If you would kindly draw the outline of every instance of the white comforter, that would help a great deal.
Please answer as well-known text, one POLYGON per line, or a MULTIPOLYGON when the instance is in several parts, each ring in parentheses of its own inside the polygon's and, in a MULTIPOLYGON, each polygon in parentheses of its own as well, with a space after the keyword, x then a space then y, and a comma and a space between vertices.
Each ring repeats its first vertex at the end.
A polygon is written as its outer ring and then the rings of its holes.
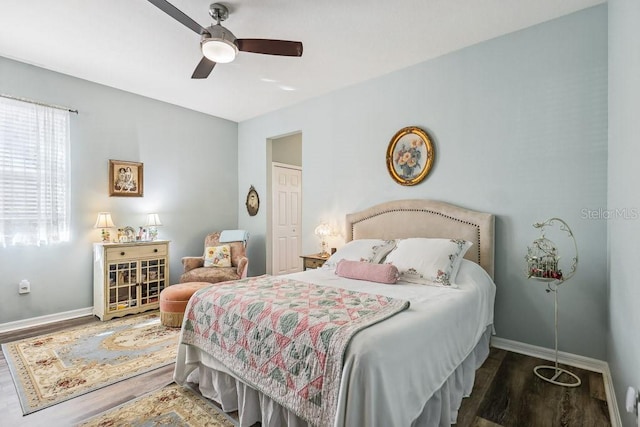
MULTIPOLYGON (((372 426, 409 426, 420 416, 426 403, 472 351, 488 326, 492 325, 495 294, 495 285, 486 272, 474 263, 464 259, 456 279, 457 289, 445 287, 420 285, 400 282, 395 285, 380 284, 337 277, 333 269, 317 269, 289 275, 293 279, 410 300, 410 308, 384 321, 357 333, 349 345, 345 357, 335 427, 363 425, 372 426)), ((209 356, 181 344, 174 377, 177 383, 184 383, 189 373, 201 363, 211 368, 230 373, 209 356)))

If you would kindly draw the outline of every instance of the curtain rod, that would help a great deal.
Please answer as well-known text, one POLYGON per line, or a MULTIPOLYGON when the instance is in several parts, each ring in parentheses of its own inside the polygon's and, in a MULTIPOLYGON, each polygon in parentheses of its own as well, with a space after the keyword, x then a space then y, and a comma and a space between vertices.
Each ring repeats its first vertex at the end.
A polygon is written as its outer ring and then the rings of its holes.
POLYGON ((78 110, 74 109, 70 109, 70 108, 52 104, 45 103, 24 98, 18 97, 13 96, 5 94, 0 94, 0 97, 29 103, 42 106, 64 110, 69 111, 67 112, 78 114, 78 110))

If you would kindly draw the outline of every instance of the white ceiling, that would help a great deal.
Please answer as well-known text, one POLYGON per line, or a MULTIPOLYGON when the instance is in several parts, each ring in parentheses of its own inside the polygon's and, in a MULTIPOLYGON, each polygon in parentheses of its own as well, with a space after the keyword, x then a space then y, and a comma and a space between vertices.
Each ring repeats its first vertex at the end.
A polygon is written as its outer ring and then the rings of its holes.
MULTIPOLYGON (((201 57, 198 35, 171 18, 146 0, 0 0, 0 55, 17 60, 238 122, 341 88, 404 68, 464 47, 604 2, 600 0, 326 0, 221 0, 230 10, 230 17, 223 24, 239 38, 268 38, 303 41, 304 53, 301 58, 272 56, 241 52, 231 64, 218 64, 207 80, 191 80, 190 76, 201 57)), ((203 26, 209 26, 211 22, 208 12, 210 0, 170 0, 174 5, 203 26)))

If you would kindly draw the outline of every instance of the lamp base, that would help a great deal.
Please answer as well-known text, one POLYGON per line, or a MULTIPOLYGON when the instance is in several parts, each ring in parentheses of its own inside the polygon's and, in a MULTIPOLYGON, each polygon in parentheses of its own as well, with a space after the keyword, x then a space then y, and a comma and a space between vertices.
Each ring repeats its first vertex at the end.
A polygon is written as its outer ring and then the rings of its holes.
POLYGON ((550 383, 561 386, 568 387, 577 387, 581 385, 581 380, 574 374, 564 369, 555 366, 541 365, 534 368, 534 373, 540 378, 550 383), (558 379, 563 373, 572 378, 570 382, 565 382, 558 379), (543 375, 540 371, 544 370, 553 372, 547 376, 543 375))
POLYGON ((328 258, 330 255, 327 250, 327 246, 328 246, 325 240, 323 239, 321 243, 321 247, 322 249, 320 253, 319 254, 320 257, 324 258, 328 258))
POLYGON ((148 230, 148 239, 149 241, 153 241, 157 240, 158 236, 158 231, 156 227, 150 227, 148 230))

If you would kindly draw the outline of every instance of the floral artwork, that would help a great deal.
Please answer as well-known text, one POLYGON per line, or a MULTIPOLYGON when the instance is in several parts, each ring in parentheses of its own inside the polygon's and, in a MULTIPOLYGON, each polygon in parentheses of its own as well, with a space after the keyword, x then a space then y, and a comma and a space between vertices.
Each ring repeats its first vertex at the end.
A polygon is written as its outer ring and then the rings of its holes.
MULTIPOLYGON (((412 179, 415 175, 415 170, 419 171, 422 166, 420 160, 422 156, 422 152, 421 150, 424 145, 422 140, 416 136, 407 144, 401 141, 400 149, 396 151, 395 156, 394 163, 396 170, 401 171, 400 175, 405 179, 412 179)), ((409 139, 405 137, 404 140, 409 139)))
POLYGON ((387 152, 387 167, 393 179, 403 185, 414 185, 422 181, 427 175, 432 167, 434 156, 433 147, 429 136, 421 129, 414 127, 408 127, 400 130, 390 142, 387 152))

